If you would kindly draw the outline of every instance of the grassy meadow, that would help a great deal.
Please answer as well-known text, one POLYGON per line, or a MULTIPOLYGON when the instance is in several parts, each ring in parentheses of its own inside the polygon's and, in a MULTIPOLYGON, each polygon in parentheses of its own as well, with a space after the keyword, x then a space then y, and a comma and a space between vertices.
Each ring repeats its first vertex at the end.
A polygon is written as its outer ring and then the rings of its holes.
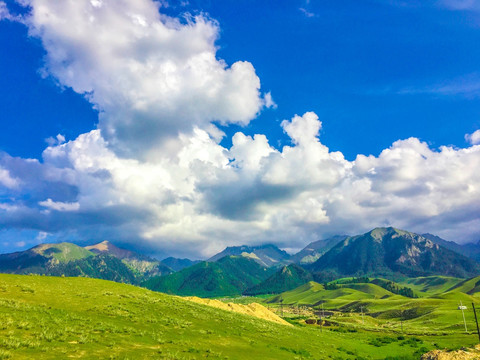
MULTIPOLYGON (((475 296, 456 292, 426 298, 408 299, 398 295, 389 295, 376 287, 357 284, 355 289, 322 290, 323 285, 310 283, 280 296, 283 300, 284 316, 295 326, 287 326, 191 302, 181 298, 151 291, 134 286, 94 279, 0 274, 0 359, 48 359, 71 358, 102 359, 329 359, 418 359, 422 353, 435 348, 456 348, 475 345, 477 338, 473 326, 470 305, 467 312, 469 331, 465 333, 455 305, 458 300, 457 294, 462 294, 464 303, 478 300, 475 296), (314 312, 321 308, 322 304, 324 309, 337 309, 350 305, 351 310, 336 311, 328 320, 331 326, 307 325, 305 319, 315 317, 314 312), (359 303, 363 308, 364 316, 357 310, 359 303), (403 317, 403 332, 398 317, 403 317)), ((279 296, 265 297, 258 298, 242 298, 242 302, 257 301, 280 312, 279 296)))
MULTIPOLYGON (((475 321, 471 303, 475 303, 480 308, 480 293, 469 291, 475 288, 475 284, 480 278, 475 278, 467 282, 460 279, 456 279, 440 277, 429 278, 420 278, 415 289, 415 298, 406 297, 392 293, 379 286, 369 283, 344 284, 339 288, 332 290, 325 290, 324 285, 310 282, 295 289, 263 300, 267 304, 279 309, 280 304, 294 314, 296 308, 308 308, 313 313, 320 314, 322 309, 333 312, 329 319, 332 322, 343 325, 349 325, 372 331, 395 331, 414 335, 429 334, 433 336, 447 336, 465 333, 465 325, 463 319, 462 311, 457 308, 460 302, 468 308, 464 312, 468 335, 476 331, 475 321), (448 282, 448 291, 444 291, 445 287, 438 284, 442 281, 448 282), (466 293, 461 290, 471 292, 471 294, 466 293), (437 283, 432 285, 435 279, 437 283)), ((411 280, 406 280, 400 284, 409 284, 411 280)))

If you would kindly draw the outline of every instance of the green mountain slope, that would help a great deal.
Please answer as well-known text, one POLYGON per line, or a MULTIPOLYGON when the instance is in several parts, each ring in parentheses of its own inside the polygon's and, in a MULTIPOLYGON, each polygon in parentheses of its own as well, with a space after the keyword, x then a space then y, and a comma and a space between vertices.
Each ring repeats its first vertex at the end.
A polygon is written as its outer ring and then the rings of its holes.
POLYGON ((140 280, 135 272, 121 260, 113 256, 101 254, 99 255, 59 264, 52 266, 47 266, 45 269, 45 275, 56 276, 79 277, 87 277, 114 281, 117 282, 133 284, 138 284, 140 280))
MULTIPOLYGON (((429 336, 468 333, 470 337, 475 334, 476 326, 471 304, 475 303, 477 307, 480 306, 480 297, 477 296, 480 276, 463 282, 453 290, 446 291, 433 294, 422 293, 416 298, 410 298, 395 294, 374 284, 391 283, 383 279, 373 279, 371 283, 349 282, 363 280, 358 278, 346 278, 322 285, 314 282, 310 282, 291 291, 277 295, 265 300, 271 306, 302 310, 304 306, 310 307, 317 316, 327 316, 328 321, 334 321, 344 324, 351 324, 377 331, 389 329, 406 334, 428 334, 429 336), (458 308, 461 303, 466 307, 463 312, 458 308)), ((407 283, 411 284, 416 279, 406 279, 407 283)), ((400 284, 394 284, 393 290, 400 284)))
POLYGON ((62 242, 57 244, 46 244, 38 245, 31 250, 37 253, 46 257, 50 257, 59 261, 60 262, 65 262, 82 259, 83 259, 94 255, 87 249, 81 247, 71 243, 62 242))
POLYGON ((364 283, 350 284, 344 285, 343 284, 344 288, 349 288, 355 290, 357 290, 366 294, 372 295, 376 298, 383 298, 388 297, 393 295, 394 293, 390 291, 384 287, 378 284, 371 282, 373 283, 364 283))
POLYGON ((333 290, 327 290, 320 284, 314 282, 310 282, 298 288, 278 295, 273 297, 269 300, 269 303, 276 303, 304 305, 315 306, 333 300, 338 308, 348 303, 356 301, 375 298, 375 295, 370 294, 357 290, 345 287, 338 288, 333 290))
POLYGON ((343 275, 374 275, 391 276, 396 273, 412 277, 434 275, 442 275, 460 277, 468 277, 473 276, 480 272, 480 266, 474 261, 450 250, 446 249, 419 235, 389 227, 391 228, 378 228, 362 235, 347 238, 335 246, 309 267, 311 271, 331 271, 343 275))
POLYGON ((108 241, 104 241, 94 245, 84 247, 88 250, 96 254, 110 255, 122 261, 136 272, 137 277, 149 278, 149 277, 169 274, 173 272, 168 266, 157 260, 126 249, 120 248, 116 246, 108 241))
POLYGON ((192 260, 185 258, 183 259, 171 257, 170 257, 163 259, 161 262, 168 267, 175 271, 179 271, 183 269, 194 265, 200 262, 199 260, 192 260))
POLYGON ((210 297, 239 295, 248 288, 259 283, 272 274, 273 270, 263 267, 254 260, 240 256, 224 257, 215 262, 202 262, 193 266, 167 276, 157 277, 152 278, 142 283, 142 286, 152 290, 179 295, 192 295, 202 297, 210 297))
POLYGON ((436 243, 446 248, 461 254, 474 260, 478 262, 480 261, 480 242, 474 242, 463 244, 459 244, 452 241, 448 241, 441 238, 435 235, 427 233, 422 235, 426 238, 431 240, 436 243))
POLYGON ((340 242, 347 238, 347 235, 338 235, 325 239, 316 241, 309 244, 303 249, 291 257, 291 261, 298 264, 309 264, 314 262, 317 260, 325 253, 340 242))
POLYGON ((244 291, 243 295, 253 296, 263 294, 275 294, 287 291, 313 280, 312 275, 307 271, 301 267, 295 264, 290 264, 292 265, 285 266, 279 270, 274 274, 259 284, 253 286, 244 291))
POLYGON ((367 283, 342 284, 334 286, 328 286, 319 284, 312 281, 295 289, 283 293, 273 297, 268 300, 269 303, 277 303, 281 302, 285 304, 296 304, 314 306, 319 306, 319 304, 326 303, 337 308, 339 308, 353 302, 357 303, 359 301, 375 299, 397 298, 398 296, 375 284, 367 283))
POLYGON ((474 295, 480 292, 480 276, 478 276, 473 278, 464 280, 453 286, 448 290, 450 290, 464 293, 470 295, 474 295))
POLYGON ((85 259, 94 256, 95 254, 77 245, 69 243, 60 243, 58 244, 42 244, 25 251, 18 252, 0 255, 0 272, 7 273, 13 273, 22 274, 35 273, 44 274, 48 273, 47 269, 71 261, 85 259))
POLYGON ((399 284, 407 286, 418 292, 423 293, 427 295, 432 295, 445 292, 457 285, 465 279, 443 276, 430 276, 428 277, 424 277, 412 278, 404 280, 399 282, 399 284))
POLYGON ((60 276, 81 276, 137 284, 144 279, 155 275, 172 273, 172 270, 158 261, 125 249, 119 248, 106 241, 95 245, 84 248, 71 243, 41 244, 25 251, 0 255, 0 272, 4 273, 25 274, 34 274, 60 276))
POLYGON ((217 261, 222 258, 228 256, 241 256, 253 259, 254 260, 264 267, 277 266, 288 263, 291 256, 286 252, 280 249, 276 245, 266 244, 268 245, 254 246, 242 246, 228 247, 221 252, 215 255, 206 261, 212 262, 217 261))
POLYGON ((411 298, 415 298, 419 296, 418 295, 412 288, 407 286, 403 286, 390 280, 382 279, 378 278, 376 279, 372 279, 369 284, 374 284, 392 293, 400 295, 411 298))
POLYGON ((454 242, 443 239, 438 236, 428 233, 426 233, 421 235, 439 245, 468 257, 470 257, 469 254, 468 247, 464 247, 464 246, 454 242))

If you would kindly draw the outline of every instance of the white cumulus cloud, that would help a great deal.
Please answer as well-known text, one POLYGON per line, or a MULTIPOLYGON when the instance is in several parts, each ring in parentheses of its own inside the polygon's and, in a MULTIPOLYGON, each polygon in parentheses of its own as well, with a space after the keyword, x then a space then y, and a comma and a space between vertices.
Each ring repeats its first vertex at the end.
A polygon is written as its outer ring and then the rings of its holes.
POLYGON ((105 139, 118 151, 126 155, 143 155, 163 142, 165 137, 191 132, 194 127, 207 128, 212 120, 225 124, 234 123, 245 125, 261 110, 265 103, 272 106, 269 95, 264 102, 260 92, 260 82, 250 62, 239 61, 229 66, 222 59, 217 59, 215 42, 219 32, 218 23, 204 16, 187 17, 185 22, 163 15, 159 11, 160 3, 148 0, 107 0, 99 1, 77 0, 24 0, 32 9, 26 20, 31 35, 40 38, 46 51, 43 73, 53 77, 63 86, 71 87, 75 91, 84 95, 100 111, 99 126, 105 139))
POLYGON ((19 183, 18 179, 12 177, 7 169, 5 169, 0 166, 0 185, 3 185, 4 187, 12 189, 18 187, 19 183))
POLYGON ((192 135, 179 135, 178 142, 182 144, 175 156, 160 157, 154 162, 122 158, 111 151, 97 129, 66 143, 48 147, 43 153, 43 163, 5 156, 0 163, 13 176, 21 179, 17 200, 0 208, 0 224, 5 228, 16 226, 71 237, 109 239, 126 242, 135 239, 135 244, 165 254, 208 256, 228 245, 273 242, 281 246, 296 247, 330 234, 361 232, 380 225, 391 225, 419 232, 431 232, 458 241, 474 240, 480 228, 480 176, 476 170, 480 165, 480 148, 476 146, 464 149, 444 147, 437 151, 415 138, 396 142, 377 157, 360 155, 353 161, 346 161, 341 153, 331 151, 317 138, 321 124, 314 112, 283 121, 282 125, 294 144, 277 150, 269 145, 267 136, 260 134, 251 137, 241 133, 234 134, 231 148, 222 147, 203 130, 197 128, 192 135), (33 198, 30 204, 22 200, 23 192, 33 198))
POLYGON ((80 206, 79 203, 73 202, 75 203, 60 202, 56 202, 49 198, 47 200, 39 202, 39 205, 47 208, 52 210, 61 211, 75 211, 79 210, 80 206))
POLYGON ((473 145, 477 145, 480 144, 480 130, 477 130, 471 134, 466 134, 465 136, 465 140, 471 144, 473 145))

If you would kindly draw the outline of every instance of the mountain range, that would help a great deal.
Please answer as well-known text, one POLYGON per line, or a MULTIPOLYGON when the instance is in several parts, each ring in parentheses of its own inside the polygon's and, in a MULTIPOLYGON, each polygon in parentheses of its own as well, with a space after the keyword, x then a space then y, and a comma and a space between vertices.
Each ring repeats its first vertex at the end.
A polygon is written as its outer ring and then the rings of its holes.
POLYGON ((168 274, 174 271, 157 260, 128 250, 119 248, 107 241, 84 247, 65 242, 56 244, 41 244, 25 251, 0 255, 0 272, 18 274, 35 274, 57 276, 82 276, 135 284, 149 277, 168 274))
POLYGON ((242 246, 228 247, 221 252, 208 259, 209 262, 214 262, 226 256, 239 256, 251 258, 261 265, 266 267, 277 266, 290 262, 290 255, 285 251, 280 249, 276 246, 271 244, 256 246, 242 246))
POLYGON ((343 240, 349 236, 346 235, 337 235, 329 238, 316 241, 309 244, 303 249, 291 257, 290 259, 293 263, 302 264, 309 264, 314 262, 320 258, 324 254, 333 247, 343 240))
POLYGON ((422 235, 424 237, 431 240, 431 241, 448 249, 454 251, 472 259, 478 262, 480 261, 480 241, 476 243, 459 244, 455 242, 445 240, 437 236, 432 234, 427 233, 422 235))
POLYGON ((169 257, 164 259, 160 262, 167 266, 171 269, 175 271, 179 271, 183 269, 194 265, 202 261, 198 260, 192 260, 185 258, 181 259, 179 258, 169 257))
POLYGON ((108 241, 104 241, 94 245, 84 247, 85 249, 97 254, 110 255, 120 260, 137 272, 137 275, 145 278, 155 276, 168 274, 172 272, 171 268, 159 261, 132 251, 117 247, 108 241))
POLYGON ((253 286, 247 289, 243 292, 243 295, 252 296, 266 294, 275 294, 294 289, 301 285, 313 280, 312 274, 297 264, 291 264, 283 267, 272 275, 260 283, 253 286))
POLYGON ((216 262, 208 261, 204 261, 175 273, 165 276, 160 276, 154 277, 142 283, 143 286, 149 289, 166 293, 180 295, 189 296, 193 295, 201 297, 232 296, 239 295, 248 288, 261 282, 270 276, 276 270, 261 265, 256 261, 250 258, 241 256, 223 256, 216 262))
POLYGON ((59 276, 83 276, 141 285, 150 289, 179 295, 216 296, 251 295, 279 293, 292 289, 313 280, 324 283, 345 276, 379 276, 389 279, 435 275, 452 276, 465 279, 480 274, 480 266, 474 259, 478 254, 475 249, 480 246, 475 244, 460 245, 429 234, 421 235, 389 227, 374 229, 367 233, 355 236, 340 235, 313 242, 293 256, 273 245, 228 247, 205 261, 195 261, 170 257, 160 261, 133 251, 120 248, 107 241, 84 247, 70 243, 42 244, 25 251, 0 255, 0 272, 20 274, 35 274, 59 276))
POLYGON ((434 274, 461 277, 469 277, 477 275, 480 271, 480 265, 471 259, 444 247, 420 235, 390 227, 388 228, 377 228, 365 234, 346 238, 333 247, 308 268, 312 272, 330 271, 342 276, 350 275, 374 275, 391 276, 395 274, 401 274, 409 277, 426 276, 434 274))

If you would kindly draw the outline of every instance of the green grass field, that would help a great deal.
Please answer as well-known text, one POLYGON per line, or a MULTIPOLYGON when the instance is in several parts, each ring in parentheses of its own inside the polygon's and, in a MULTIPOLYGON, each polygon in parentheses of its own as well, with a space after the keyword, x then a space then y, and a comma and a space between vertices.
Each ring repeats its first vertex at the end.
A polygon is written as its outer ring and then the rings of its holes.
MULTIPOLYGON (((284 309, 290 309, 293 317, 295 314, 295 307, 307 307, 311 313, 318 312, 323 309, 334 313, 329 317, 329 321, 342 326, 350 326, 356 329, 387 332, 391 331, 414 336, 425 334, 441 338, 451 336, 468 338, 475 342, 476 329, 474 315, 472 309, 472 302, 480 309, 480 300, 475 293, 470 295, 459 290, 470 291, 478 279, 461 283, 459 278, 454 281, 450 279, 445 279, 447 284, 440 285, 444 288, 451 288, 459 283, 465 285, 446 292, 439 292, 439 284, 432 286, 433 279, 428 279, 428 293, 421 292, 418 288, 414 290, 422 296, 415 298, 410 298, 390 293, 384 289, 372 284, 343 284, 341 288, 326 291, 323 285, 311 282, 291 291, 263 300, 267 304, 279 309, 280 303, 284 309), (468 308, 464 311, 467 328, 466 333, 462 312, 458 307, 460 302, 468 308)), ((460 339, 451 347, 464 345, 460 339)), ((421 282, 417 287, 425 287, 425 281, 421 282)))
MULTIPOLYGON (((117 359, 286 359, 418 359, 421 353, 434 348, 456 348, 475 344, 476 334, 466 334, 456 327, 446 328, 450 300, 445 301, 445 305, 435 310, 435 320, 442 317, 440 328, 433 323, 426 325, 422 324, 428 317, 430 309, 439 305, 440 299, 412 299, 427 301, 420 306, 428 308, 422 320, 405 322, 405 332, 401 332, 394 315, 388 319, 380 319, 365 315, 363 321, 358 313, 344 313, 344 320, 333 326, 308 325, 299 317, 289 319, 295 326, 291 327, 190 302, 181 298, 154 292, 134 286, 93 279, 0 274, 0 359, 49 359, 70 358, 117 359), (415 329, 429 328, 430 333, 423 334, 415 329)), ((375 302, 377 294, 373 290, 373 294, 362 293, 362 301, 369 302, 370 309, 379 310, 387 305, 375 302)), ((400 297, 392 296, 393 307, 402 307, 409 303, 400 297)), ((338 289, 349 290, 341 297, 353 297, 360 290, 350 289, 338 289)), ((337 300, 332 297, 324 305, 333 304, 337 300)), ((322 292, 322 285, 317 284, 315 290, 322 292)))
POLYGON ((400 284, 411 288, 415 291, 417 295, 423 296, 427 296, 446 292, 452 288, 456 286, 464 280, 462 279, 453 277, 441 276, 431 276, 427 277, 421 277, 403 280, 400 284))

